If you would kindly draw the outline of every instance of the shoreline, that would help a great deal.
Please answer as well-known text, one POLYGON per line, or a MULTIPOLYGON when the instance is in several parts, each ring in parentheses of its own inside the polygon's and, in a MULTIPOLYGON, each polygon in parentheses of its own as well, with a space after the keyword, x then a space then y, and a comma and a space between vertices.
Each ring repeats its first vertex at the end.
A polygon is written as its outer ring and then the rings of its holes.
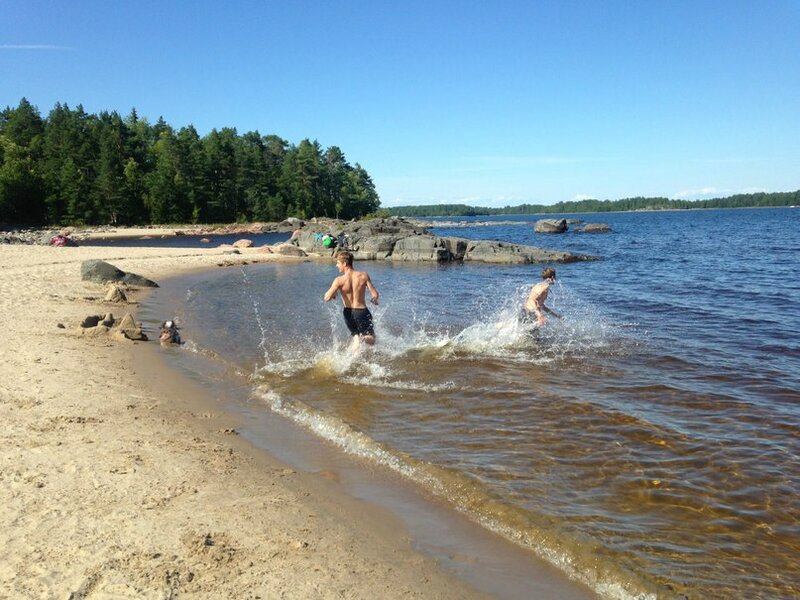
POLYGON ((88 314, 130 311, 138 321, 137 304, 124 308, 102 302, 103 286, 80 280, 80 262, 97 258, 157 281, 216 266, 299 260, 245 250, 240 255, 222 256, 220 249, 12 246, 0 245, 0 309, 6 317, 7 339, 0 373, 5 385, 0 392, 0 410, 7 428, 2 453, 4 530, 0 539, 14 550, 0 566, 0 588, 11 596, 36 597, 70 594, 78 599, 94 593, 148 597, 181 593, 206 597, 317 597, 478 598, 487 597, 461 578, 444 570, 433 558, 416 550, 403 524, 388 509, 350 496, 335 482, 315 473, 293 468, 236 434, 237 418, 216 405, 203 387, 175 377, 157 354, 158 342, 141 343, 80 335, 71 328, 88 314))

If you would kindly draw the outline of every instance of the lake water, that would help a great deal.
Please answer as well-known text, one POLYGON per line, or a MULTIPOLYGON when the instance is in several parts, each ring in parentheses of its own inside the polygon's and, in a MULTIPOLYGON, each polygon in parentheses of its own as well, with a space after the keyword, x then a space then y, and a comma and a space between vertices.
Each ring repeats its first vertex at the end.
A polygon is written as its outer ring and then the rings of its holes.
POLYGON ((518 320, 519 307, 544 265, 420 265, 362 262, 381 294, 381 305, 373 308, 378 344, 351 356, 339 302, 324 304, 321 297, 338 273, 333 263, 263 264, 219 270, 171 282, 172 294, 155 293, 143 309, 153 322, 170 315, 179 319, 186 345, 164 356, 185 368, 200 357, 247 391, 252 410, 277 412, 344 452, 394 472, 484 526, 549 561, 606 597, 795 598, 800 592, 800 209, 766 209, 564 215, 612 225, 610 234, 534 235, 535 216, 496 217, 513 223, 432 229, 436 235, 502 240, 601 256, 604 260, 555 266, 559 277, 547 303, 564 316, 535 331, 518 320))

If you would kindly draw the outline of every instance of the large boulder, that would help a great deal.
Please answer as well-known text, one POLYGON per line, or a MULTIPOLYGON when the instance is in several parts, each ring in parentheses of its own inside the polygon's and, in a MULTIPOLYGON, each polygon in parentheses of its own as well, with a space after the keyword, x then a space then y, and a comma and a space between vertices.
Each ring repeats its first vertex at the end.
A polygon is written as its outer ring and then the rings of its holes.
POLYGON ((304 257, 308 254, 302 249, 292 244, 284 243, 285 244, 280 244, 273 247, 273 253, 285 256, 304 257))
POLYGON ((81 274, 82 280, 92 281, 98 283, 102 283, 120 281, 125 276, 125 272, 107 262, 100 260, 87 260, 82 262, 81 267, 81 274))
POLYGON ((82 280, 90 281, 102 284, 113 282, 122 282, 133 286, 150 287, 158 287, 158 284, 144 277, 131 273, 124 272, 111 264, 101 260, 87 260, 82 262, 81 267, 81 274, 82 280))
POLYGON ((536 221, 534 228, 535 233, 540 233, 555 234, 567 232, 567 223, 566 219, 543 219, 536 221))
POLYGON ((441 238, 425 235, 406 237, 397 241, 389 258, 393 261, 447 262, 451 260, 451 255, 445 243, 441 238))
POLYGON ((146 287, 159 287, 157 283, 144 277, 130 272, 126 272, 121 280, 122 282, 131 286, 146 287))

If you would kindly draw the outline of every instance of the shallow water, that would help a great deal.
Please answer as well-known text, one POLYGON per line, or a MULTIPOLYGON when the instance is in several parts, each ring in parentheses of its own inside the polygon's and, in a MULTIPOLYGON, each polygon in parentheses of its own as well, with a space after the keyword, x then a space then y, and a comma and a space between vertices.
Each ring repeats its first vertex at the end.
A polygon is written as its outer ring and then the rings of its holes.
POLYGON ((611 223, 612 234, 534 235, 531 224, 537 217, 519 217, 520 224, 434 230, 437 234, 510 241, 604 256, 603 261, 556 266, 559 278, 548 303, 565 317, 537 330, 518 322, 518 308, 542 266, 356 264, 369 271, 381 294, 381 305, 374 309, 378 344, 353 355, 346 351, 348 340, 339 305, 320 300, 337 271, 332 263, 266 264, 217 271, 183 280, 180 300, 153 297, 147 310, 178 318, 187 344, 168 359, 187 364, 198 354, 248 386, 255 406, 282 414, 344 450, 394 470, 488 528, 533 551, 608 597, 796 597, 800 592, 800 461, 800 343, 797 332, 800 325, 800 210, 762 209, 584 215, 586 221, 611 223))

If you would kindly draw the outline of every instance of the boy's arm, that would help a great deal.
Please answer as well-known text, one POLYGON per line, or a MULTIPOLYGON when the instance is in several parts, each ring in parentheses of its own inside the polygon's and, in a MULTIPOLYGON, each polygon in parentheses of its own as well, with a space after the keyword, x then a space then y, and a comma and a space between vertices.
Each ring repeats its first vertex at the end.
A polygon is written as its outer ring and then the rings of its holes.
POLYGON ((367 288, 371 295, 371 303, 377 305, 379 297, 379 293, 375 287, 372 283, 368 274, 366 279, 367 288))
POLYGON ((340 286, 339 278, 335 278, 329 290, 324 294, 324 301, 327 302, 335 298, 338 290, 340 286))
POLYGON ((561 315, 544 305, 542 305, 542 309, 551 315, 557 318, 562 318, 561 315))

